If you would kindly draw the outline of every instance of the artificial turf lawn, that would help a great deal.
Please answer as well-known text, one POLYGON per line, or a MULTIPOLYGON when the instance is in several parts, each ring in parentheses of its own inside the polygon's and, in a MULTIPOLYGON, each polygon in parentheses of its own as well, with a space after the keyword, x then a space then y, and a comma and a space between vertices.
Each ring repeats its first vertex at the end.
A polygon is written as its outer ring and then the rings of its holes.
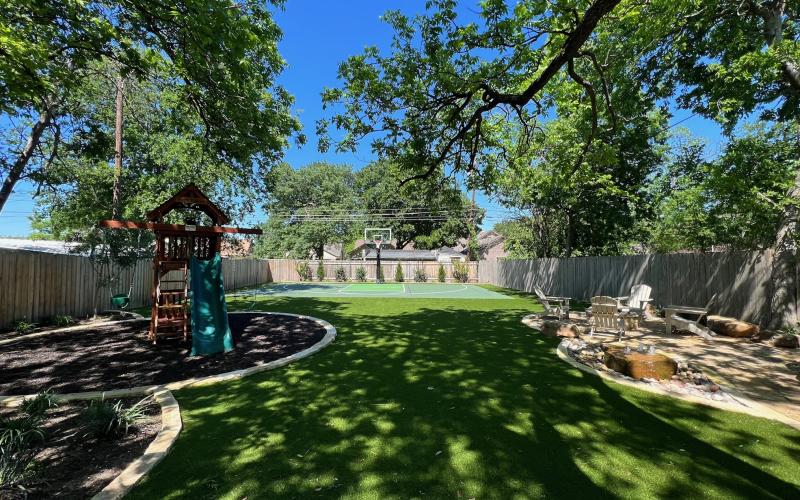
MULTIPOLYGON (((614 384, 571 368, 553 354, 556 343, 519 323, 522 316, 536 308, 533 301, 520 295, 512 301, 387 298, 267 298, 256 308, 306 314, 329 320, 338 330, 338 338, 323 351, 288 366, 233 382, 177 391, 185 426, 175 448, 132 493, 131 498, 305 498, 328 497, 363 498, 449 498, 610 497, 797 498, 800 493, 800 432, 782 424, 662 397, 614 384)), ((251 302, 231 300, 231 310, 251 302)))

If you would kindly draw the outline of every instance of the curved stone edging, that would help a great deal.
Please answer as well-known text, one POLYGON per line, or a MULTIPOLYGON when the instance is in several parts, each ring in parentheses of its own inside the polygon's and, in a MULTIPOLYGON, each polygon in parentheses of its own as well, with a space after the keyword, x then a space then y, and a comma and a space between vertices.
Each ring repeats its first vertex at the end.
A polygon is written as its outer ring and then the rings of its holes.
MULTIPOLYGON (((95 496, 91 500, 109 500, 121 498, 131 490, 153 467, 165 457, 175 443, 182 428, 179 406, 171 391, 192 386, 213 384, 219 382, 242 378, 249 375, 282 367, 288 364, 316 353, 335 340, 337 333, 335 327, 328 322, 314 317, 289 313, 253 311, 236 311, 228 314, 251 314, 255 312, 267 315, 281 315, 310 320, 325 328, 326 333, 319 342, 297 353, 264 364, 220 374, 174 382, 162 385, 142 386, 125 389, 52 395, 57 401, 66 401, 154 395, 162 410, 162 428, 145 451, 144 455, 131 463, 117 477, 95 496)), ((0 396, 0 406, 15 406, 33 395, 18 395, 16 396, 0 396)), ((53 333, 53 331, 30 335, 41 336, 53 333)), ((141 319, 130 319, 125 321, 138 321, 141 319)), ((14 342, 23 337, 17 337, 14 342)))
POLYGON ((93 326, 105 326, 116 323, 123 323, 146 320, 144 316, 132 312, 128 314, 135 314, 137 317, 119 320, 103 320, 91 325, 88 324, 78 325, 39 332, 23 335, 7 339, 0 340, 0 346, 11 344, 22 341, 47 336, 53 334, 80 330, 90 328, 93 326))
MULTIPOLYGON (((140 386, 130 388, 105 391, 94 391, 53 395, 58 400, 64 401, 88 399, 126 397, 151 394, 161 389, 177 390, 192 386, 206 385, 224 381, 238 379, 260 372, 278 368, 316 353, 331 343, 337 335, 335 327, 328 322, 314 317, 290 313, 251 311, 236 311, 228 314, 248 314, 257 313, 267 315, 276 315, 289 316, 312 321, 325 328, 326 332, 322 339, 312 346, 288 356, 259 365, 224 373, 188 379, 160 385, 140 386)), ((20 404, 23 399, 35 396, 30 394, 28 395, 0 396, 0 406, 12 406, 20 404)))
POLYGON ((161 407, 161 414, 162 424, 161 429, 155 438, 146 449, 143 455, 129 464, 114 480, 103 488, 100 492, 93 496, 91 500, 113 500, 121 498, 126 494, 157 464, 167 455, 176 441, 182 429, 182 423, 179 405, 177 401, 169 390, 164 389, 154 392, 153 396, 161 407))
POLYGON ((615 377, 583 364, 572 358, 560 343, 556 349, 558 357, 572 366, 582 371, 616 383, 639 389, 648 392, 691 402, 729 411, 747 414, 753 416, 778 421, 794 428, 800 430, 800 421, 795 420, 771 409, 765 405, 752 400, 735 391, 725 387, 725 391, 740 404, 735 406, 729 403, 701 398, 686 394, 678 394, 646 384, 641 384, 635 381, 615 377))

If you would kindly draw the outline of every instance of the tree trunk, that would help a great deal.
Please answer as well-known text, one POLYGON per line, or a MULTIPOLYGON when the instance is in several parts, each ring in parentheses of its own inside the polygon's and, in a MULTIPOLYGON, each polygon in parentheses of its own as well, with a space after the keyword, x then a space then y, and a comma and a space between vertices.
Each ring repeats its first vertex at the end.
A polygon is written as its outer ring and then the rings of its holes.
POLYGON ((116 82, 116 107, 115 130, 115 163, 113 193, 112 208, 112 219, 117 220, 121 214, 121 209, 120 186, 122 170, 122 148, 123 116, 124 90, 125 81, 122 76, 118 76, 116 82))
POLYGON ((769 328, 778 328, 786 326, 792 326, 798 323, 798 307, 797 258, 797 243, 795 239, 797 232, 800 209, 797 205, 800 200, 800 170, 797 171, 794 183, 787 195, 789 202, 786 206, 777 232, 771 272, 772 293, 770 299, 770 316, 768 324, 769 328))
POLYGON ((25 168, 41 140, 41 137, 44 131, 51 123, 52 117, 49 111, 43 111, 34 125, 25 146, 12 166, 0 189, 0 212, 1 212, 16 184, 21 178, 25 168))

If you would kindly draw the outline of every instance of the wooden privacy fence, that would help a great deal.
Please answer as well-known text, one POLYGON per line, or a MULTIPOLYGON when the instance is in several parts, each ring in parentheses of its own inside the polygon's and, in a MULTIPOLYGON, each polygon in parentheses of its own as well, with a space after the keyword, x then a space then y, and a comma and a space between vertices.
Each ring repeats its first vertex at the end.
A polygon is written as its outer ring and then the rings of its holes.
MULTIPOLYGON (((355 281, 358 267, 363 267, 366 271, 367 281, 375 281, 377 268, 375 260, 343 260, 339 261, 331 260, 316 261, 310 260, 306 261, 289 259, 269 259, 270 281, 275 282, 293 282, 300 281, 300 277, 296 270, 297 266, 300 262, 307 262, 311 268, 313 280, 317 281, 316 273, 319 262, 323 263, 326 281, 334 281, 336 269, 340 267, 344 268, 346 277, 350 281, 355 281)), ((399 261, 402 267, 405 281, 413 283, 415 272, 419 269, 425 270, 428 282, 437 282, 440 262, 430 261, 399 261)), ((394 280, 396 268, 398 261, 387 261, 381 260, 385 281, 390 282, 394 280)), ((470 282, 478 282, 478 262, 466 262, 470 282)), ((452 274, 454 265, 450 263, 440 263, 445 269, 447 283, 454 281, 452 274)))
MULTIPOLYGON (((770 311, 772 251, 731 253, 645 255, 486 261, 480 263, 479 281, 529 292, 538 284, 547 294, 568 296, 578 299, 587 299, 595 295, 623 296, 628 294, 632 285, 645 282, 653 287, 654 304, 660 306, 673 305, 704 306, 714 297, 711 307, 713 313, 732 316, 763 325, 770 319, 770 311)), ((791 306, 796 323, 797 313, 797 297, 791 306)))
MULTIPOLYGON (((83 256, 0 249, 0 329, 7 329, 17 320, 36 322, 57 315, 69 315, 75 317, 83 317, 93 314, 96 304, 98 311, 110 308, 110 291, 104 286, 95 296, 97 279, 89 259, 83 256)), ((250 259, 223 259, 223 277, 226 290, 265 283, 270 276, 266 260, 250 259)), ((118 282, 112 288, 112 293, 127 293, 132 282, 131 307, 149 306, 153 275, 151 259, 138 261, 133 267, 123 271, 118 282)))

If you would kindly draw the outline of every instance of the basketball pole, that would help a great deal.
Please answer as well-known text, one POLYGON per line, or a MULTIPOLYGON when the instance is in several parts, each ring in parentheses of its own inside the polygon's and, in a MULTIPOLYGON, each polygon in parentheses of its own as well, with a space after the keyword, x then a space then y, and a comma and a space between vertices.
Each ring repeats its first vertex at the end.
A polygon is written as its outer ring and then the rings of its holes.
POLYGON ((379 238, 376 242, 377 259, 376 260, 377 264, 376 271, 376 284, 380 284, 384 281, 381 280, 381 241, 379 238))

